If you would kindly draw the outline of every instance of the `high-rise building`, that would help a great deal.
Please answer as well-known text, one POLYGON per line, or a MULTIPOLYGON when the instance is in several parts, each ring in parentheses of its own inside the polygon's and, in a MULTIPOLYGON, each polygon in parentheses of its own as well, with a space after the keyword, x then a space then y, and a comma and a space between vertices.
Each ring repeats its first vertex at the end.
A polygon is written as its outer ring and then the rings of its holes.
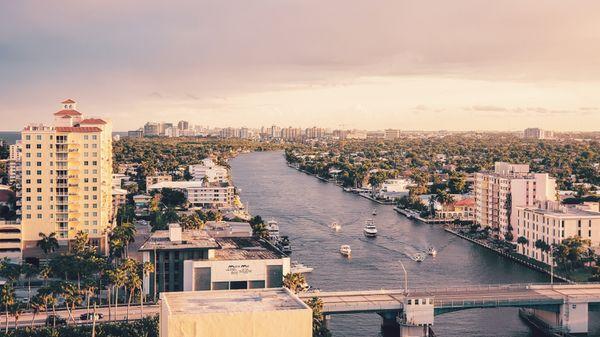
POLYGON ((147 136, 156 136, 160 135, 160 124, 155 122, 147 122, 144 126, 143 130, 143 134, 147 136))
POLYGON ((554 135, 552 131, 545 130, 538 128, 528 128, 524 130, 524 138, 529 139, 551 139, 555 136, 554 135))
POLYGON ((396 139, 400 138, 400 130, 396 129, 386 129, 385 132, 385 139, 390 140, 396 139))
POLYGON ((41 251, 36 246, 40 233, 48 234, 56 233, 60 244, 64 249, 75 236, 77 232, 82 231, 88 234, 91 244, 105 251, 107 233, 111 226, 112 190, 112 128, 111 123, 103 119, 91 118, 84 119, 82 114, 76 110, 76 104, 72 99, 61 102, 62 109, 54 114, 55 120, 53 126, 37 125, 33 124, 24 128, 21 134, 23 150, 22 157, 22 231, 23 253, 25 257, 40 257, 41 251))
POLYGON ((178 122, 177 128, 180 130, 188 130, 189 128, 189 122, 187 121, 182 120, 178 122))
POLYGON ((523 164, 514 164, 503 162, 496 162, 494 172, 478 172, 475 176, 475 188, 474 186, 476 204, 475 221, 483 227, 489 227, 496 231, 499 238, 504 238, 508 232, 513 233, 513 241, 516 237, 513 231, 516 226, 516 215, 514 211, 515 207, 520 206, 526 207, 533 205, 535 201, 542 202, 555 198, 556 181, 545 173, 529 173, 529 165, 523 164))
POLYGON ((9 183, 21 183, 22 165, 21 161, 22 155, 22 145, 21 140, 17 140, 15 144, 11 144, 9 147, 8 175, 9 183))

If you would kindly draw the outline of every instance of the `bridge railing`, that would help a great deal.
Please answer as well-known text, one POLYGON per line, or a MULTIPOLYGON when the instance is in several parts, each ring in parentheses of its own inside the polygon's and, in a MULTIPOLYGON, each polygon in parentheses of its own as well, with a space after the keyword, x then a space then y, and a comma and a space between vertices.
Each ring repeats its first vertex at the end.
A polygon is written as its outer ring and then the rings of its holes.
POLYGON ((549 298, 523 297, 517 297, 513 298, 484 299, 476 300, 478 299, 468 300, 446 300, 434 299, 434 306, 437 308, 460 308, 483 307, 521 306, 527 306, 557 304, 561 304, 560 300, 549 298))

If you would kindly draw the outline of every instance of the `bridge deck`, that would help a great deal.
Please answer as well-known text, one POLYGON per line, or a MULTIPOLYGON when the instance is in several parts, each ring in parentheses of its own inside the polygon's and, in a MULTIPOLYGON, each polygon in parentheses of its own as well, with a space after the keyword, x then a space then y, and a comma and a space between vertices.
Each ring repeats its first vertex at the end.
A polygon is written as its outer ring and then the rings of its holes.
MULTIPOLYGON (((548 285, 515 284, 513 285, 466 287, 457 288, 409 290, 408 296, 412 298, 421 298, 426 297, 434 299, 434 306, 437 313, 473 308, 492 307, 521 307, 552 306, 556 308, 565 301, 566 297, 588 299, 590 303, 600 303, 600 284, 548 285)), ((316 296, 322 299, 324 304, 324 313, 329 314, 401 311, 406 297, 403 290, 372 290, 368 291, 328 292, 319 292, 300 295, 304 299, 316 296)))

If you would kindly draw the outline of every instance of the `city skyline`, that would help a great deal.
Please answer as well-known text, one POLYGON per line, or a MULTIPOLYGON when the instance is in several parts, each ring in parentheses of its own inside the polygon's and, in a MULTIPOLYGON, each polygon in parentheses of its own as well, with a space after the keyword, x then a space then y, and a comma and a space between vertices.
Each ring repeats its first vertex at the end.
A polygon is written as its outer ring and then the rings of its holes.
POLYGON ((262 1, 243 5, 218 2, 185 2, 173 7, 151 0, 142 6, 112 2, 96 4, 61 1, 43 5, 28 1, 4 4, 0 16, 0 50, 4 56, 0 62, 0 72, 6 80, 0 83, 0 113, 3 117, 2 130, 15 130, 48 114, 51 103, 70 97, 81 103, 81 109, 89 115, 113 118, 116 131, 139 127, 139 120, 185 120, 202 125, 259 127, 263 125, 320 126, 334 128, 425 130, 518 130, 533 126, 558 131, 594 131, 600 123, 599 66, 595 60, 598 50, 596 29, 600 4, 581 0, 578 6, 552 0, 541 6, 534 2, 510 1, 492 5, 463 0, 449 4, 388 1, 378 4, 334 2, 292 2, 281 4, 262 1))

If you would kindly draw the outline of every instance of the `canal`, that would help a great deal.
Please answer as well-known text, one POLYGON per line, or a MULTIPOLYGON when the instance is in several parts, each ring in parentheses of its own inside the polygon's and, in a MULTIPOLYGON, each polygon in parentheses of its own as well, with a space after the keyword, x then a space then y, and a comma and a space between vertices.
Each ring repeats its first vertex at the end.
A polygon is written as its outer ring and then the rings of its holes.
MULTIPOLYGON (((549 280, 546 276, 498 256, 491 252, 445 232, 437 226, 423 224, 407 219, 393 211, 391 206, 380 205, 356 195, 346 193, 333 184, 322 182, 315 178, 288 167, 281 152, 258 152, 239 156, 230 161, 234 183, 240 190, 241 198, 253 215, 261 215, 265 220, 274 219, 279 222, 281 234, 290 236, 293 250, 292 260, 297 260, 316 269, 307 276, 311 286, 324 290, 351 290, 393 288, 402 288, 403 272, 398 261, 402 260, 408 272, 409 287, 437 286, 442 287, 497 283, 542 282, 549 280), (431 245, 438 249, 437 258, 428 258, 422 263, 413 262, 409 257, 417 252, 426 250, 431 245), (366 239, 361 232, 367 218, 374 218, 379 231, 378 238, 366 239), (338 251, 341 244, 349 244, 352 249, 352 259, 343 258, 338 251), (342 225, 341 231, 335 232, 327 227, 335 220, 342 225), (377 210, 377 216, 372 216, 373 208, 377 210)), ((518 318, 517 309, 506 308, 461 311, 437 316, 434 329, 438 336, 531 336, 528 328, 518 318)), ((329 325, 335 337, 380 336, 380 317, 374 314, 335 315, 329 325)))

